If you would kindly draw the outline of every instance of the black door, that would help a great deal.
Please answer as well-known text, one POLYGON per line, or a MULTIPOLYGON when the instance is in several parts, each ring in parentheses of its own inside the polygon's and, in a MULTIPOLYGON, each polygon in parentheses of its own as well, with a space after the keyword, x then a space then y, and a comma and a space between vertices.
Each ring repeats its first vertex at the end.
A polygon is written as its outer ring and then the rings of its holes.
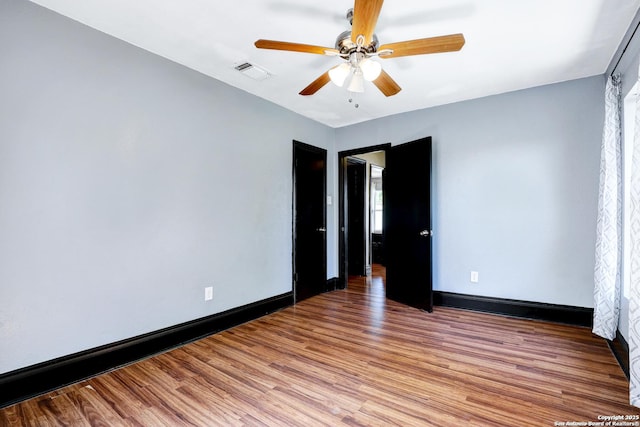
POLYGON ((432 289, 431 250, 430 179, 431 171, 431 137, 391 147, 387 152, 385 173, 383 182, 384 212, 384 229, 386 268, 386 294, 388 298, 421 309, 432 311, 433 304, 432 289))
POLYGON ((325 205, 326 195, 326 164, 327 154, 326 150, 294 141, 293 153, 293 252, 294 296, 296 302, 318 294, 326 290, 326 209, 325 205))
POLYGON ((366 161, 354 158, 347 158, 347 227, 348 251, 347 255, 348 259, 348 274, 361 276, 365 275, 366 241, 365 204, 366 196, 366 161))

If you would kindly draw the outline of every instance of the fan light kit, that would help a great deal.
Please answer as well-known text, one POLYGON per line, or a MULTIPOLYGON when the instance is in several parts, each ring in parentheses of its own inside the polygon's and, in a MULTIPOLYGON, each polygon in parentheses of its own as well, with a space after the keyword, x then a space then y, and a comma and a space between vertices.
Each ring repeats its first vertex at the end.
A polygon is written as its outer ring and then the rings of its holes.
POLYGON ((349 76, 351 79, 347 89, 351 92, 360 93, 364 92, 364 80, 371 82, 375 80, 380 76, 382 69, 381 64, 369 58, 366 53, 362 48, 364 37, 360 36, 358 40, 355 50, 349 49, 348 53, 340 56, 347 56, 347 61, 331 69, 328 73, 331 81, 339 87, 343 86, 349 76))
POLYGON ((302 90, 299 94, 304 96, 313 95, 330 81, 340 87, 347 85, 347 91, 354 93, 363 93, 365 81, 371 82, 387 97, 397 94, 402 88, 382 69, 381 63, 371 58, 376 57, 383 59, 405 56, 458 51, 463 47, 465 40, 463 34, 455 34, 380 45, 374 31, 384 0, 355 0, 354 8, 347 11, 347 17, 353 28, 338 35, 334 48, 262 39, 255 41, 256 48, 299 52, 341 57, 345 62, 330 69, 302 90))

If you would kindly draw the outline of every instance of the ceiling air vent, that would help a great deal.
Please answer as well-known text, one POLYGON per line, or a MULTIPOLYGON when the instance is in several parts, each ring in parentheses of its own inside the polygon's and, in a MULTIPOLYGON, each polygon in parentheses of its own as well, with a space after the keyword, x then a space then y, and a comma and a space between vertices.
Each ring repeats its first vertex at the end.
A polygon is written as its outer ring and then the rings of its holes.
POLYGON ((247 62, 246 62, 233 67, 237 70, 243 74, 255 80, 260 81, 267 79, 272 75, 262 68, 247 62))

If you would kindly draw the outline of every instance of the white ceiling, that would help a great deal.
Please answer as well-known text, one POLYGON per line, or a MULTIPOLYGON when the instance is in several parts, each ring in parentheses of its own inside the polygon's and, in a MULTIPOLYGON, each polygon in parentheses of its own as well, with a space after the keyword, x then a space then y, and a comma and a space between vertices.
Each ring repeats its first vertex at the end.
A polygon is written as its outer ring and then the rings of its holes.
POLYGON ((329 126, 339 127, 398 113, 541 85, 605 73, 610 61, 640 5, 640 0, 388 0, 383 6, 375 32, 382 44, 462 32, 467 42, 460 52, 426 55, 380 60, 384 68, 404 90, 389 99, 382 95, 372 83, 366 83, 365 93, 355 96, 359 108, 348 102, 349 92, 330 83, 313 96, 303 97, 297 93, 330 68, 340 62, 339 58, 302 53, 256 49, 253 42, 261 38, 333 47, 337 36, 350 27, 344 16, 353 5, 352 0, 82 0, 31 0, 36 3, 118 38, 222 81, 329 126), (255 81, 235 70, 234 66, 247 61, 265 69, 273 76, 263 81, 255 81))

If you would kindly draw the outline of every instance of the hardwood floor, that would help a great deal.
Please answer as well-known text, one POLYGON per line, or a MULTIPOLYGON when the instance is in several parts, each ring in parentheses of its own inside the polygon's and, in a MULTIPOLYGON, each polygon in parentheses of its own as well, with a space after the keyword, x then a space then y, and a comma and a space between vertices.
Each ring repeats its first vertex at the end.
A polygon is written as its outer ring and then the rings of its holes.
POLYGON ((1 426, 128 426, 301 425, 504 426, 554 426, 555 422, 597 422, 599 415, 634 415, 640 412, 627 404, 628 382, 605 343, 585 328, 503 317, 436 306, 431 315, 384 299, 383 269, 377 267, 374 278, 352 278, 347 289, 310 298, 297 305, 149 359, 1 410, 1 426))

